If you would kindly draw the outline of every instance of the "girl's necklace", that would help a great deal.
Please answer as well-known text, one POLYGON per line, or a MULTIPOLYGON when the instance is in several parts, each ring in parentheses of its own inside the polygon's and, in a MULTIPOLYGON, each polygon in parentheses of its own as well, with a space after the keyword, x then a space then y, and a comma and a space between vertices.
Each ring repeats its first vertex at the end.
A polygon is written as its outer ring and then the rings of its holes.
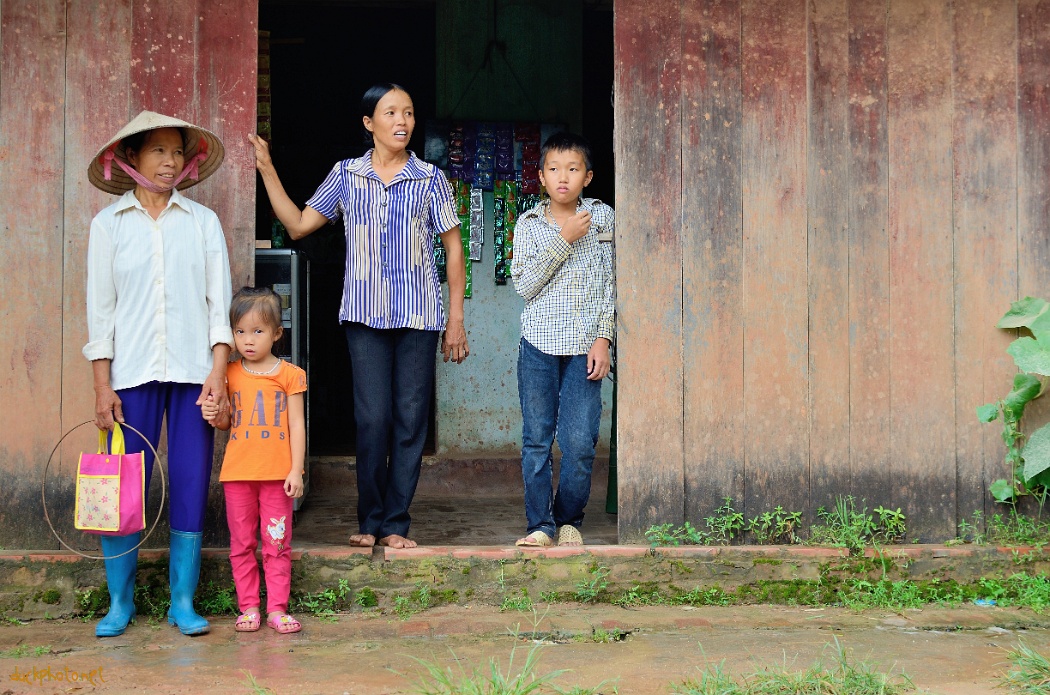
POLYGON ((274 365, 270 369, 266 371, 256 371, 251 369, 247 367, 245 362, 242 357, 241 363, 244 370, 249 373, 255 375, 264 376, 272 374, 279 366, 282 361, 279 357, 274 365))

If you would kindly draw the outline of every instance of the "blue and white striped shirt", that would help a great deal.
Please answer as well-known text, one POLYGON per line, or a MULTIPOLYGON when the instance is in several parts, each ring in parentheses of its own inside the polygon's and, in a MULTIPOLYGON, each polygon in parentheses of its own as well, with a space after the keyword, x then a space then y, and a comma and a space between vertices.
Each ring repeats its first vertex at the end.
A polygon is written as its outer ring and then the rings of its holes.
POLYGON ((570 244, 561 236, 559 228, 547 221, 543 203, 520 215, 515 227, 511 273, 517 292, 526 300, 521 320, 523 338, 545 354, 563 356, 587 354, 598 337, 607 338, 612 344, 615 333, 615 285, 612 246, 614 226, 614 210, 597 199, 583 198, 577 206, 591 212, 591 227, 583 237, 570 244))
POLYGON ((346 269, 339 321, 361 323, 377 329, 411 328, 422 330, 442 330, 445 326, 441 289, 434 256, 434 237, 459 225, 452 189, 441 170, 409 153, 409 160, 389 184, 385 184, 372 169, 371 150, 363 156, 338 162, 306 204, 333 222, 343 216, 347 246, 346 269))

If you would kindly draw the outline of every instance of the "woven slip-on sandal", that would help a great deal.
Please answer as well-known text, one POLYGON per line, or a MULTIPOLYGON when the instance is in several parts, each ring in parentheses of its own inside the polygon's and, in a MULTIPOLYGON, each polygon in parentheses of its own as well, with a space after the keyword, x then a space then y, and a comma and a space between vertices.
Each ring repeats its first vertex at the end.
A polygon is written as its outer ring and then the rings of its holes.
POLYGON ((553 540, 549 535, 542 531, 537 530, 516 541, 515 545, 521 547, 548 547, 554 544, 553 540))
POLYGON ((259 631, 261 624, 261 614, 257 611, 252 611, 238 616, 235 626, 235 630, 239 632, 250 632, 259 631))
POLYGON ((582 535, 578 529, 571 525, 567 524, 560 527, 558 531, 557 542, 557 546, 582 546, 584 543, 582 535))
POLYGON ((300 622, 288 614, 280 614, 282 615, 267 619, 267 625, 279 633, 283 634, 294 633, 300 631, 302 626, 300 622))

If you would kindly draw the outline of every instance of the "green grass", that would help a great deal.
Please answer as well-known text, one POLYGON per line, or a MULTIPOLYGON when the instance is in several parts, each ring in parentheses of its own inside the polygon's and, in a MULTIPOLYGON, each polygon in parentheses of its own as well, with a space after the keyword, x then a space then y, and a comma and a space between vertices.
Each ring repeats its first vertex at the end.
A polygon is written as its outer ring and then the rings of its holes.
POLYGON ((1045 656, 1038 653, 1021 640, 1016 649, 1007 651, 1007 656, 1014 669, 1003 675, 1000 679, 1001 684, 1015 692, 1045 695, 1050 692, 1050 663, 1045 656))
POLYGON ((916 690, 910 680, 904 674, 881 673, 876 665, 853 661, 849 652, 836 641, 828 646, 833 652, 833 663, 829 665, 819 661, 808 668, 798 671, 792 670, 786 662, 774 667, 764 668, 736 679, 726 672, 723 663, 709 667, 689 681, 672 687, 672 694, 681 695, 895 695, 916 690))
POLYGON ((527 588, 523 587, 520 590, 520 594, 505 596, 499 608, 501 612, 512 610, 520 612, 526 612, 534 610, 534 604, 528 593, 527 588))
POLYGON ((32 647, 26 644, 22 644, 10 650, 0 651, 0 658, 14 658, 37 657, 51 653, 51 645, 32 647))
POLYGON ((517 649, 512 649, 505 670, 497 659, 493 658, 484 666, 474 666, 466 667, 452 654, 457 667, 442 667, 428 660, 414 659, 423 667, 412 692, 423 695, 599 695, 603 692, 615 692, 615 688, 602 691, 604 682, 591 688, 576 686, 568 690, 562 689, 554 681, 568 672, 561 669, 540 674, 538 667, 541 645, 536 645, 528 650, 524 664, 519 669, 514 666, 517 649))
POLYGON ((246 676, 246 686, 249 690, 249 692, 255 695, 275 695, 275 691, 269 688, 267 688, 258 683, 252 673, 246 670, 240 672, 246 676))

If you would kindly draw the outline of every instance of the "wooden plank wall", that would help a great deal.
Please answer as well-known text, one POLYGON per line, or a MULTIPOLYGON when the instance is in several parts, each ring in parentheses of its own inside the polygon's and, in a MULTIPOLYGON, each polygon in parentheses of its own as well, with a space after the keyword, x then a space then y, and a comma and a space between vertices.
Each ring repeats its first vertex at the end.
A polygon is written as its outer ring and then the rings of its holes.
POLYGON ((618 425, 621 541, 638 540, 651 523, 703 523, 726 495, 749 517, 782 505, 814 520, 816 508, 849 493, 867 506, 900 506, 909 519, 909 539, 936 540, 954 537, 958 520, 993 509, 986 487, 1004 473, 997 429, 976 422, 975 407, 1006 393, 1014 368, 1004 349, 1011 338, 993 326, 1013 299, 1050 293, 1050 1, 1040 0, 619 0, 616 5, 617 270, 620 320, 618 425))
POLYGON ((617 193, 617 211, 629 220, 646 219, 646 223, 618 236, 617 255, 634 261, 619 266, 617 354, 644 355, 643 359, 624 360, 618 368, 618 412, 628 412, 634 426, 618 431, 618 447, 629 455, 619 479, 619 523, 621 538, 632 529, 646 528, 668 513, 670 519, 682 518, 684 511, 683 447, 682 256, 683 219, 682 214, 682 43, 665 39, 680 33, 680 16, 678 0, 655 0, 617 5, 615 24, 615 44, 632 48, 616 57, 617 118, 614 137, 617 172, 637 172, 630 185, 631 197, 617 193), (630 89, 630 98, 623 99, 623 89, 630 89))
MULTIPOLYGON (((130 0, 99 3, 88 0, 5 0, 0 6, 0 208, 4 253, 0 255, 0 290, 7 329, 0 338, 4 417, 9 431, 23 434, 0 439, 0 470, 8 482, 6 499, 16 501, 0 509, 0 546, 41 548, 58 547, 42 518, 39 486, 46 458, 63 431, 93 416, 90 367, 80 353, 87 336, 83 314, 87 233, 92 216, 114 199, 89 185, 85 173, 91 155, 142 108, 168 113, 216 131, 226 146, 226 163, 206 182, 188 191, 189 196, 217 211, 227 236, 235 285, 248 283, 253 275, 255 173, 245 136, 256 127, 257 1, 203 0, 164 4, 130 0)), ((51 515, 62 516, 61 500, 73 500, 68 481, 75 463, 65 458, 49 474, 51 498, 60 506, 51 515)))

